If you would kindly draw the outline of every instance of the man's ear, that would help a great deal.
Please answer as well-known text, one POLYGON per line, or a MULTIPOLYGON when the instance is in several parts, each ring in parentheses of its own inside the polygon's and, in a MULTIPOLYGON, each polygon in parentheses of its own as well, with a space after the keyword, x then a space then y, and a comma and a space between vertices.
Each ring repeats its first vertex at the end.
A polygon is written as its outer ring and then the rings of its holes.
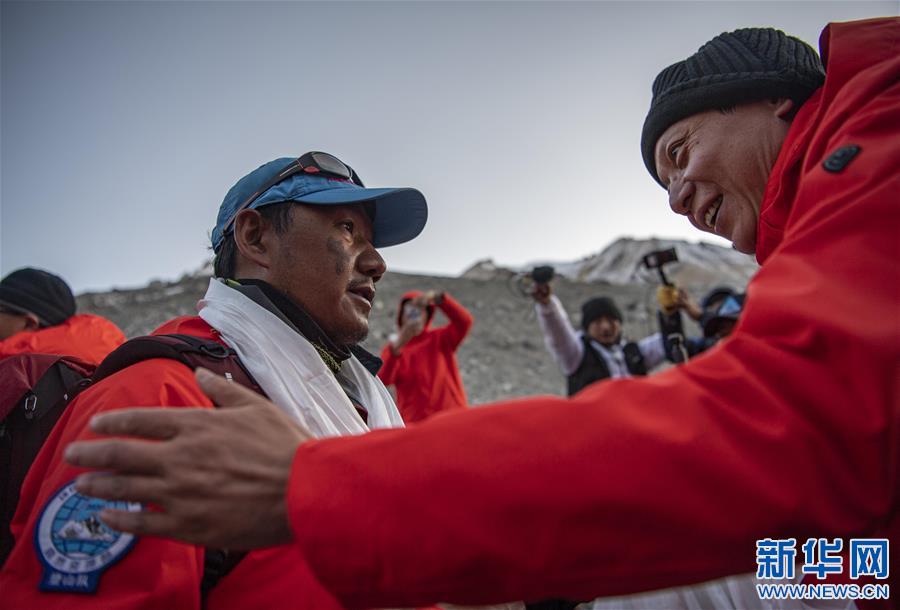
MULTIPOLYGON (((269 237, 273 230, 272 225, 256 210, 242 210, 236 218, 234 224, 234 237, 239 257, 243 257, 246 262, 266 269, 270 268, 272 251, 269 237)), ((240 265, 240 261, 236 259, 236 267, 240 265)))
POLYGON ((37 331, 40 327, 40 322, 37 316, 28 312, 23 315, 25 327, 24 328, 25 331, 37 331))
POLYGON ((770 100, 775 116, 778 118, 789 122, 793 119, 797 109, 794 100, 787 98, 778 98, 770 100))

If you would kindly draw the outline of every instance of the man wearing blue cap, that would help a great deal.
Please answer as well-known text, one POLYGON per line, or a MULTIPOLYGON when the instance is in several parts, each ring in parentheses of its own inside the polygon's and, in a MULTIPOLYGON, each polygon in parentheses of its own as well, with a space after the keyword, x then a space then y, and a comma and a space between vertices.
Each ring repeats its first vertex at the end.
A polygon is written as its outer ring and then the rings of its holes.
MULTIPOLYGON (((224 197, 212 235, 215 275, 199 307, 199 316, 176 318, 156 330, 153 335, 183 335, 231 347, 249 378, 290 418, 318 437, 363 433, 371 429, 401 427, 403 422, 388 392, 374 374, 381 362, 356 345, 366 337, 376 284, 385 272, 385 263, 375 248, 404 243, 421 233, 427 219, 427 206, 422 193, 412 188, 367 189, 353 169, 328 153, 312 152, 299 157, 273 160, 241 179, 224 197)), ((329 608, 333 602, 289 546, 244 556, 156 538, 138 538, 106 528, 97 517, 103 508, 136 506, 84 497, 72 489, 79 470, 63 462, 60 451, 69 441, 87 437, 90 417, 103 411, 134 405, 213 406, 199 388, 189 367, 176 360, 154 358, 123 368, 79 396, 68 411, 73 415, 54 431, 26 478, 11 529, 17 542, 0 576, 0 586, 10 607, 103 608, 264 608, 297 607, 298 595, 304 607, 329 608)), ((218 463, 224 466, 237 455, 234 445, 221 447, 218 463)), ((200 481, 217 477, 216 473, 199 471, 185 465, 200 481)), ((254 443, 253 431, 248 428, 246 442, 254 443)))

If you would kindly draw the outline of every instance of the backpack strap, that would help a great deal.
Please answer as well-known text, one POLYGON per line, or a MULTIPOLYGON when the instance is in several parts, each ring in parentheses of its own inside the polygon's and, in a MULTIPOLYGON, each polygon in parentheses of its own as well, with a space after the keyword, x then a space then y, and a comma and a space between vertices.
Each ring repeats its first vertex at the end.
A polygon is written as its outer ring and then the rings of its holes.
MULTIPOLYGON (((93 379, 95 383, 141 361, 159 358, 175 359, 193 370, 201 366, 229 380, 244 386, 264 396, 265 394, 240 361, 235 350, 217 341, 184 334, 168 334, 137 337, 126 342, 110 354, 98 367, 93 379)), ((222 578, 232 571, 245 556, 247 552, 222 549, 205 548, 203 574, 200 586, 201 599, 205 600, 208 594, 222 578)))
MULTIPOLYGON (((0 359, 0 378, 2 382, 0 386, 0 420, 5 419, 27 392, 37 393, 38 386, 44 378, 48 371, 56 367, 63 367, 78 375, 79 379, 90 375, 95 370, 92 365, 72 357, 50 354, 25 353, 13 355, 0 359)), ((60 391, 58 396, 63 396, 65 392, 60 391)))
POLYGON ((93 378, 95 383, 123 369, 145 360, 160 358, 176 360, 194 370, 200 366, 263 395, 263 391, 243 366, 233 349, 217 341, 184 334, 168 334, 137 337, 128 341, 107 356, 97 368, 93 378))
POLYGON ((247 551, 239 551, 233 550, 205 548, 203 573, 200 586, 201 599, 205 601, 210 591, 226 576, 232 571, 247 554, 247 551))
POLYGON ((12 519, 20 496, 21 486, 29 469, 55 424, 65 411, 70 401, 90 380, 85 378, 93 371, 93 366, 70 357, 42 354, 19 354, 3 359, 0 363, 0 432, 0 535, 0 566, 2 566, 13 547, 14 541, 8 526, 12 519))

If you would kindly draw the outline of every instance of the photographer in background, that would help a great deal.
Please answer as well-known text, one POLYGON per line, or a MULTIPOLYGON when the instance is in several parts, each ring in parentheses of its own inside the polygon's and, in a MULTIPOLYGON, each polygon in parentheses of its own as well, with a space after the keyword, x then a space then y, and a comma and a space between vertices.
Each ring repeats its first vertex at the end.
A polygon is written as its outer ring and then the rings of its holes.
MULTIPOLYGON (((697 323, 702 332, 702 337, 689 337, 684 340, 682 354, 686 358, 678 360, 676 350, 681 349, 671 341, 671 336, 667 334, 668 352, 673 362, 682 362, 707 350, 732 333, 742 312, 745 295, 727 287, 720 286, 710 290, 702 300, 699 307, 692 302, 685 309, 697 323)), ((670 314, 661 292, 670 287, 662 286, 657 293, 661 306, 659 314, 660 325, 662 329, 681 326, 680 313, 670 314)))
POLYGON ((719 293, 716 298, 710 298, 711 293, 704 300, 703 314, 699 321, 703 330, 704 340, 709 348, 719 341, 729 336, 733 331, 743 309, 745 295, 728 289, 726 293, 719 293))
POLYGON ((378 374, 384 385, 395 385, 398 408, 406 424, 422 420, 437 412, 467 407, 467 399, 458 368, 455 353, 470 329, 473 321, 471 314, 447 293, 413 291, 402 295, 397 314, 398 332, 391 336, 381 355, 384 363, 378 374), (429 328, 436 309, 441 309, 450 323, 438 329, 429 328))
POLYGON ((666 348, 661 333, 655 333, 636 342, 625 341, 622 337, 622 314, 613 300, 607 297, 596 297, 588 300, 582 306, 581 330, 576 331, 571 324, 561 301, 552 292, 550 282, 554 273, 551 267, 537 267, 532 273, 534 287, 531 294, 536 303, 535 309, 545 344, 567 379, 567 395, 571 396, 590 384, 603 379, 646 375, 648 371, 666 360, 666 348))
POLYGON ((712 289, 704 297, 699 305, 692 300, 687 292, 672 285, 663 285, 658 288, 657 297, 660 307, 658 318, 661 331, 666 340, 668 358, 675 363, 683 362, 707 350, 732 333, 742 312, 745 295, 728 287, 720 286, 712 289), (702 332, 702 337, 685 337, 682 328, 680 312, 683 310, 696 321, 702 332), (672 332, 680 335, 681 344, 673 340, 672 332))

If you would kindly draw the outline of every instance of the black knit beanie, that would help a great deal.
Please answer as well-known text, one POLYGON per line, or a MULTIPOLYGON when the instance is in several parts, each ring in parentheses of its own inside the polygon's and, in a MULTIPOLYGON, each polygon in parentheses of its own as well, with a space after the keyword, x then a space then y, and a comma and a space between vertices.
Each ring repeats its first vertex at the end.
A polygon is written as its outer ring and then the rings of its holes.
POLYGON ((23 313, 31 313, 38 317, 42 326, 53 326, 63 322, 76 313, 76 303, 70 287, 63 279, 45 271, 32 268, 24 268, 12 272, 0 281, 0 304, 23 313))
POLYGON ((641 148, 645 165, 655 180, 661 184, 656 170, 654 151, 658 138, 673 124, 689 116, 706 111, 774 98, 791 98, 799 107, 824 83, 825 73, 820 59, 814 49, 802 41, 773 28, 749 28, 721 34, 705 44, 693 55, 662 70, 653 83, 651 106, 642 129, 641 148))
POLYGON ((605 297, 597 297, 589 300, 582 305, 582 329, 586 331, 591 322, 602 317, 608 317, 622 322, 622 314, 612 299, 605 297))

